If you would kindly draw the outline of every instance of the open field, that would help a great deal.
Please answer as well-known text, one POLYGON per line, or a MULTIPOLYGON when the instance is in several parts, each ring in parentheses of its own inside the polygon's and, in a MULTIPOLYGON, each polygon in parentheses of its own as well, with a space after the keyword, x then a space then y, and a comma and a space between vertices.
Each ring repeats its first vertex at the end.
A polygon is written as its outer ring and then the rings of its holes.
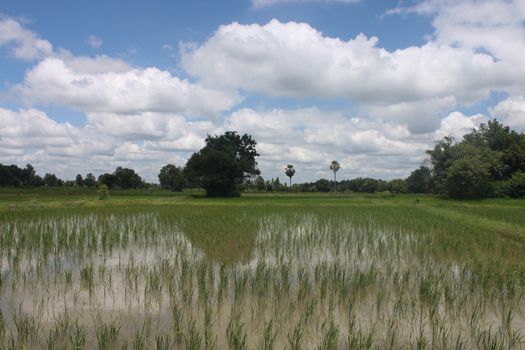
POLYGON ((245 194, 242 198, 206 199, 191 193, 178 194, 161 191, 112 191, 108 200, 100 202, 95 191, 68 189, 45 191, 0 189, 0 348, 101 349, 285 349, 524 349, 525 342, 525 202, 517 200, 453 201, 429 197, 339 194, 245 194))

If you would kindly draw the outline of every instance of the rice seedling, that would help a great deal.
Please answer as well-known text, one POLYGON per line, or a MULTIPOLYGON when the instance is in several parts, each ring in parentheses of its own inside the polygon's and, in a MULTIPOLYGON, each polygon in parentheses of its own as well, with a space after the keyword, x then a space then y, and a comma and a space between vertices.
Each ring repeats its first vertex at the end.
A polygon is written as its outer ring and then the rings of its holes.
POLYGON ((331 318, 323 322, 322 329, 322 335, 321 342, 317 348, 319 350, 335 350, 339 348, 340 328, 333 322, 335 321, 331 318))
POLYGON ((244 324, 240 323, 240 316, 233 314, 231 319, 226 330, 226 335, 228 340, 229 348, 235 350, 242 350, 247 349, 247 337, 246 332, 244 328, 244 324))
POLYGON ((262 337, 260 342, 258 345, 257 349, 260 350, 272 350, 274 349, 277 336, 277 332, 274 328, 273 320, 270 320, 264 327, 264 329, 262 337))
POLYGON ((302 322, 300 322, 287 334, 289 348, 292 350, 297 350, 302 349, 303 345, 302 344, 302 340, 305 330, 304 326, 302 322))
POLYGON ((85 349, 87 331, 86 331, 85 327, 79 324, 77 319, 74 324, 72 326, 70 331, 69 336, 70 343, 72 348, 76 350, 85 349))
POLYGON ((186 349, 191 350, 198 350, 202 348, 202 337, 198 330, 197 329, 195 320, 190 320, 188 323, 187 327, 187 331, 185 335, 185 345, 186 349))
POLYGON ((170 335, 161 333, 156 336, 155 345, 155 349, 158 350, 166 350, 170 349, 170 341, 169 336, 170 335))
POLYGON ((96 326, 96 337, 98 349, 109 349, 112 344, 115 343, 119 335, 120 328, 117 324, 116 320, 106 323, 103 322, 99 319, 96 326))

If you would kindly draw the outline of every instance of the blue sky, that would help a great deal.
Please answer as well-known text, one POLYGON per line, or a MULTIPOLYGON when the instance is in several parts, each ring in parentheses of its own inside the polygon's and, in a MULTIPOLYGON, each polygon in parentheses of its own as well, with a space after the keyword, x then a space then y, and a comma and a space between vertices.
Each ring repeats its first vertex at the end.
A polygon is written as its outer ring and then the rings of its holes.
MULTIPOLYGON (((225 1, 159 1, 152 5, 151 1, 64 1, 6 0, 1 10, 3 14, 17 18, 27 23, 29 28, 44 38, 52 39, 54 46, 66 48, 77 55, 88 55, 101 54, 124 57, 132 63, 145 66, 153 65, 165 69, 176 71, 179 42, 203 42, 221 25, 236 22, 247 24, 255 23, 264 24, 275 18, 283 22, 293 21, 307 23, 328 36, 348 40, 360 33, 379 37, 381 46, 391 50, 424 43, 424 37, 433 31, 428 18, 410 14, 402 16, 386 16, 385 12, 396 6, 395 2, 373 0, 354 3, 324 2, 290 3, 278 4, 256 9, 249 0, 225 1), (104 41, 100 48, 91 48, 85 40, 93 34, 104 41), (168 53, 163 45, 171 45, 176 51, 168 53)), ((16 82, 27 66, 4 56, 2 61, 6 78, 16 82)))
POLYGON ((0 94, 0 162, 23 165, 30 162, 41 172, 52 171, 67 179, 78 173, 112 171, 117 165, 135 167, 148 181, 155 181, 159 168, 168 161, 182 166, 189 155, 200 148, 206 135, 230 129, 251 133, 259 143, 260 165, 264 178, 283 176, 284 165, 292 163, 297 167, 297 182, 330 176, 327 164, 334 158, 342 163, 340 178, 362 176, 389 178, 404 177, 425 161, 424 150, 448 133, 457 137, 490 118, 497 118, 521 131, 525 126, 525 69, 517 65, 525 51, 525 7, 521 1, 467 0, 380 1, 272 0, 202 1, 49 1, 5 0, 0 8, 0 76, 3 82, 0 94))

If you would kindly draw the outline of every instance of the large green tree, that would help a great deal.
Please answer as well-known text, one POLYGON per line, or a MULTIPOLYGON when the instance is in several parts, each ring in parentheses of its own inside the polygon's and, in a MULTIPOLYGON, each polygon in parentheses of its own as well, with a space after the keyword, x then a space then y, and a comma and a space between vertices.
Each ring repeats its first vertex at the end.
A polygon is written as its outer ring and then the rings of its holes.
POLYGON ((92 173, 88 173, 85 178, 83 182, 84 186, 91 187, 89 188, 96 186, 96 179, 92 173))
POLYGON ((521 175, 515 175, 525 171, 525 135, 515 131, 495 120, 491 120, 486 124, 481 124, 479 128, 474 129, 459 142, 450 137, 446 137, 435 145, 434 149, 427 151, 431 158, 432 168, 432 181, 437 193, 447 195, 453 198, 482 198, 494 195, 502 195, 515 196, 517 192, 511 193, 512 188, 521 188, 521 175))
POLYGON ((425 166, 421 166, 421 167, 413 171, 410 176, 406 180, 406 184, 410 192, 415 193, 429 193, 431 189, 432 177, 431 170, 425 166))
POLYGON ((158 176, 160 184, 162 188, 167 189, 174 191, 182 191, 184 184, 184 177, 182 169, 177 167, 172 164, 168 164, 162 167, 158 176))
POLYGON ((193 154, 188 161, 184 170, 185 176, 192 182, 196 182, 206 190, 207 196, 233 196, 238 195, 237 187, 247 178, 261 174, 257 167, 256 157, 259 155, 256 150, 256 141, 249 135, 245 134, 241 136, 234 131, 226 131, 223 135, 209 136, 205 139, 206 145, 198 152, 193 154))
POLYGON ((118 187, 124 189, 139 188, 144 186, 144 182, 140 176, 132 169, 128 168, 117 167, 113 175, 115 176, 118 187))
POLYGON ((453 159, 447 170, 446 176, 443 183, 446 193, 449 197, 466 199, 471 198, 482 198, 491 196, 493 192, 493 187, 491 174, 499 165, 499 159, 497 153, 487 148, 480 148, 467 144, 459 144, 454 148, 453 159))
POLYGON ((60 186, 60 182, 56 175, 51 173, 46 173, 44 177, 44 180, 45 186, 52 187, 60 186))
POLYGON ((113 174, 106 173, 99 176, 98 183, 105 185, 109 188, 114 188, 116 187, 124 189, 128 189, 144 187, 145 184, 143 180, 134 170, 129 168, 117 167, 113 174))

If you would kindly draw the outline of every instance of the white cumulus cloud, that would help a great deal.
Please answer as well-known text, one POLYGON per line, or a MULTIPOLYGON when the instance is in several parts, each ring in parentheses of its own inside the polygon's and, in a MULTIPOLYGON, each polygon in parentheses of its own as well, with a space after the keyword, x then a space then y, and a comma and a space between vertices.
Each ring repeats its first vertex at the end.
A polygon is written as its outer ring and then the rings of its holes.
POLYGON ((12 56, 19 59, 26 60, 33 60, 42 58, 53 54, 53 46, 49 41, 39 38, 35 33, 25 28, 17 21, 11 18, 5 17, 0 17, 0 46, 7 46, 9 49, 12 56))
POLYGON ((436 130, 434 140, 441 140, 443 137, 450 136, 454 137, 457 141, 461 141, 463 135, 471 132, 474 128, 478 128, 481 123, 485 123, 489 120, 486 116, 479 114, 468 116, 456 111, 451 113, 444 118, 441 122, 440 128, 436 130))
POLYGON ((507 125, 520 130, 525 131, 525 97, 521 95, 517 96, 512 96, 500 102, 490 110, 492 116, 501 120, 507 125))
POLYGON ((460 104, 472 103, 486 98, 493 89, 513 85, 516 77, 508 64, 500 61, 491 55, 472 48, 431 41, 421 46, 389 51, 378 46, 378 39, 361 34, 347 41, 326 36, 306 23, 281 23, 275 19, 264 25, 245 25, 234 23, 220 27, 209 40, 199 46, 187 46, 182 54, 182 65, 190 73, 210 85, 241 89, 270 96, 329 98, 344 98, 357 103, 373 117, 385 112, 385 119, 405 123, 413 132, 427 132, 437 127, 444 113, 460 104), (414 116, 429 105, 431 110, 425 116, 430 122, 420 120, 422 115, 414 116))
POLYGON ((181 79, 155 67, 141 68, 128 66, 121 61, 102 56, 93 57, 71 58, 52 57, 44 59, 26 73, 24 82, 15 87, 15 91, 28 103, 53 103, 68 106, 87 112, 131 113, 150 112, 181 113, 193 115, 216 116, 221 112, 229 109, 240 100, 236 94, 204 87, 181 79))

